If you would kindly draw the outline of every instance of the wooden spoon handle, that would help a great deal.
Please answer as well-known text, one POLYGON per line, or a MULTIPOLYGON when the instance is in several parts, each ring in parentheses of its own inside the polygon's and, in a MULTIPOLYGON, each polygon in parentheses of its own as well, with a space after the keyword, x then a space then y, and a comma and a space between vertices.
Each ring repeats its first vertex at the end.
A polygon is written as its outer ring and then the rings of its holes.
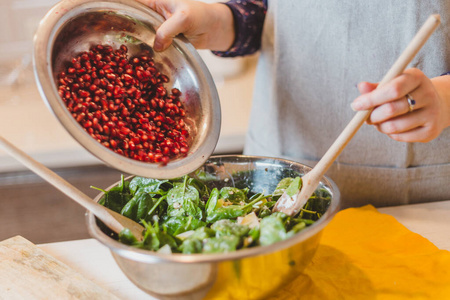
MULTIPOLYGON (((310 179, 314 178, 318 183, 325 173, 360 128, 370 115, 372 111, 372 110, 358 111, 356 114, 314 168, 307 174, 310 179)), ((440 16, 436 14, 430 16, 392 66, 381 81, 378 86, 381 86, 390 81, 402 73, 407 66, 415 56, 431 35, 440 23, 440 16)))
POLYGON ((42 178, 48 182, 89 211, 99 218, 105 225, 116 233, 119 233, 125 227, 111 215, 107 208, 95 202, 89 197, 55 173, 37 161, 32 158, 2 137, 0 135, 0 147, 13 157, 42 178))

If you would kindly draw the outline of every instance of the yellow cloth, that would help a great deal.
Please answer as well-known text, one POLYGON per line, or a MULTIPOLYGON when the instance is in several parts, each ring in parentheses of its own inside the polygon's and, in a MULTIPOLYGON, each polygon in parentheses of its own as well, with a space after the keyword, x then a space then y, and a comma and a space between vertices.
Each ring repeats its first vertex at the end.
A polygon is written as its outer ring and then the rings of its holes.
POLYGON ((320 245, 311 263, 297 279, 269 300, 284 300, 305 299, 310 300, 347 299, 409 299, 450 299, 450 252, 439 249, 425 238, 408 230, 391 216, 379 213, 373 206, 365 206, 360 208, 351 208, 339 212, 324 230, 320 245))

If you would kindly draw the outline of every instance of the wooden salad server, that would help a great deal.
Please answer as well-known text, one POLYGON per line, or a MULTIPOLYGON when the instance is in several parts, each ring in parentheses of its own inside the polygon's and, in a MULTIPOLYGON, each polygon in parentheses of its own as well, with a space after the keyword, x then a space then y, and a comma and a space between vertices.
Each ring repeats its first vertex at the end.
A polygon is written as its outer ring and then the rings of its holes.
MULTIPOLYGON (((362 125, 371 114, 372 110, 358 111, 356 114, 321 159, 311 171, 302 176, 302 186, 298 193, 294 195, 288 195, 285 191, 279 199, 274 207, 274 211, 279 211, 291 216, 295 215, 301 210, 318 186, 321 180, 326 172, 362 125)), ((378 85, 378 87, 383 85, 400 75, 415 56, 431 35, 440 23, 440 16, 436 14, 430 16, 414 37, 409 44, 378 85)))
POLYGON ((51 184, 79 204, 92 213, 114 232, 118 234, 125 228, 129 229, 138 240, 142 240, 143 238, 144 227, 132 220, 93 201, 92 199, 42 164, 32 158, 5 139, 0 136, 0 147, 17 160, 29 169, 51 184))

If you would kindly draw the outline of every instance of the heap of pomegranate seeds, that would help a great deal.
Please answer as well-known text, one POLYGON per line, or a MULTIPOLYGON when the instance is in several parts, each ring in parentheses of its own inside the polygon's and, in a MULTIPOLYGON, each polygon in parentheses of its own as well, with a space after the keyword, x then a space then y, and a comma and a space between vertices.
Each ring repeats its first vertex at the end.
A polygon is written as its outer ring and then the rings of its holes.
POLYGON ((184 121, 185 113, 180 97, 181 92, 175 88, 169 93, 162 84, 169 82, 169 78, 158 71, 153 60, 145 55, 128 58, 128 48, 124 45, 115 50, 110 45, 96 45, 86 52, 80 54, 72 59, 65 71, 61 72, 58 77, 59 93, 72 115, 83 128, 96 140, 117 153, 133 159, 148 162, 166 164, 172 159, 187 155, 189 149, 187 127, 184 121))

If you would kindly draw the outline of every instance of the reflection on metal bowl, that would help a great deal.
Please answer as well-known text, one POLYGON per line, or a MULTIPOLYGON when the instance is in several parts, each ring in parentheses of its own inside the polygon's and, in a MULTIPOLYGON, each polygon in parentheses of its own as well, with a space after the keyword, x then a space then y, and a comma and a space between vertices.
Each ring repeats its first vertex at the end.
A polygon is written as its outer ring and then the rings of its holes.
MULTIPOLYGON (((101 230, 92 214, 87 213, 87 223, 90 234, 110 249, 113 256, 121 269, 132 282, 149 294, 161 299, 241 299, 263 299, 298 276, 310 261, 318 246, 322 230, 338 211, 340 200, 339 190, 330 179, 324 178, 320 185, 329 191, 332 197, 331 203, 324 215, 315 223, 291 238, 268 246, 251 248, 223 254, 198 254, 188 255, 178 254, 166 255, 135 248, 120 243, 101 230)), ((213 156, 198 170, 208 177, 207 185, 212 186, 228 185, 241 188, 248 187, 251 192, 271 192, 282 178, 304 174, 311 168, 296 162, 275 158, 248 156, 230 156, 213 156)), ((103 194, 99 194, 94 201, 99 201, 103 194)))
POLYGON ((35 73, 40 93, 50 109, 69 133, 84 147, 97 157, 113 167, 127 173, 154 178, 173 178, 191 172, 200 167, 213 152, 218 140, 221 122, 220 102, 214 82, 206 66, 193 46, 182 36, 176 37, 172 45, 163 52, 154 52, 151 47, 155 34, 155 30, 163 21, 162 17, 152 10, 136 1, 114 0, 104 1, 82 0, 63 0, 53 7, 42 20, 35 36, 33 61, 35 73), (166 85, 166 89, 177 88, 184 93, 181 97, 186 113, 186 123, 190 132, 190 149, 187 156, 173 160, 163 167, 156 163, 147 163, 125 157, 110 150, 92 138, 72 116, 59 95, 56 83, 58 75, 72 58, 96 44, 107 44, 117 48, 123 44, 127 46, 130 58, 145 50, 151 53, 152 57, 161 73, 169 77, 170 82, 166 85))

